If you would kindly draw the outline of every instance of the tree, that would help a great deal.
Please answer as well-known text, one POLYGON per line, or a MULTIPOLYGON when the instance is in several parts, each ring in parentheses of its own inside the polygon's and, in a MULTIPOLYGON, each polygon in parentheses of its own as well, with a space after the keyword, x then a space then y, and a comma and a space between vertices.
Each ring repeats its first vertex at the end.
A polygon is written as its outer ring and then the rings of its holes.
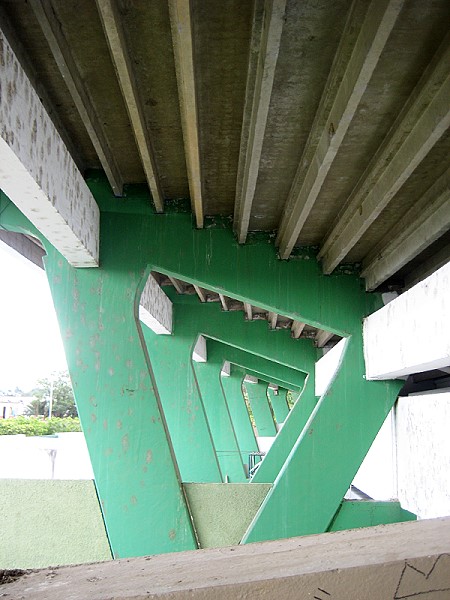
POLYGON ((52 378, 39 379, 38 386, 33 392, 34 399, 27 408, 25 412, 29 415, 48 417, 51 392, 53 382, 53 394, 52 417, 77 417, 78 415, 75 403, 71 384, 69 376, 67 372, 56 373, 52 378))

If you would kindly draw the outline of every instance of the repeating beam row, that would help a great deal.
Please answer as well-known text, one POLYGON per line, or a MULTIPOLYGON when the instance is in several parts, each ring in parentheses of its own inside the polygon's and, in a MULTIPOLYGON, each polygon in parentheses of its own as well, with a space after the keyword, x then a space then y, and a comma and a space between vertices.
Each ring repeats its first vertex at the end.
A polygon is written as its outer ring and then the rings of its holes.
POLYGON ((390 131, 352 193, 345 209, 322 246, 319 256, 322 260, 324 273, 330 274, 357 243, 370 226, 386 207, 405 182, 450 126, 450 106, 448 100, 450 96, 450 76, 448 66, 450 62, 450 34, 444 41, 407 102, 390 131))
POLYGON ((350 11, 345 30, 312 128, 287 200, 287 205, 280 227, 277 240, 281 258, 288 258, 317 199, 323 184, 347 132, 362 97, 376 66, 403 4, 403 0, 372 0, 355 43, 354 39, 355 21, 354 15, 359 2, 355 0, 350 11), (347 60, 349 46, 354 48, 344 70, 342 63, 347 60), (339 78, 335 75, 344 72, 343 76, 339 78))

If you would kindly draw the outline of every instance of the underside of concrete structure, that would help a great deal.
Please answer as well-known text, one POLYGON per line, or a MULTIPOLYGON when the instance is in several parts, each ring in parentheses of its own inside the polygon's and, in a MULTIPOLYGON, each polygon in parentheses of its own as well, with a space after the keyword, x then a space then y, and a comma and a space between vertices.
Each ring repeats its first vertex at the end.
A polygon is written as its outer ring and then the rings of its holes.
POLYGON ((0 2, 0 238, 36 263, 43 259, 59 322, 80 417, 89 449, 108 537, 114 559, 189 550, 202 546, 187 485, 236 485, 236 510, 245 505, 251 485, 266 484, 266 492, 239 538, 241 544, 327 532, 339 518, 349 527, 364 524, 356 508, 342 518, 341 502, 404 383, 403 377, 417 372, 450 367, 445 297, 449 289, 450 200, 448 163, 450 114, 450 4, 446 1, 384 0, 204 2, 193 0, 130 2, 122 0, 0 2), (405 356, 400 368, 380 342, 379 331, 389 331, 400 345, 403 326, 393 329, 390 319, 412 322, 428 285, 436 302, 423 318, 432 323, 434 351, 421 342, 428 328, 412 339, 428 356, 405 356), (330 375, 316 387, 316 362, 339 342, 330 375), (383 309, 382 292, 401 294, 383 309), (266 453, 260 452, 261 438, 275 438, 266 453), (262 459, 251 471, 247 457, 262 459))

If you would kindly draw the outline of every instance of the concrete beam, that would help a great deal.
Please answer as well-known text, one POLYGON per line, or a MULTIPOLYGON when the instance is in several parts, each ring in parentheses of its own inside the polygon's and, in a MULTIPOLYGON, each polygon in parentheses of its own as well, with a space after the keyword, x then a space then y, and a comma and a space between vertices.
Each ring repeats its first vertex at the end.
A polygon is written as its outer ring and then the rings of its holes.
POLYGON ((333 336, 334 335, 332 332, 324 330, 319 330, 317 333, 315 338, 317 347, 322 349, 333 336))
POLYGON ((171 27, 177 79, 185 153, 192 207, 196 217, 196 224, 198 228, 203 228, 204 212, 203 213, 202 184, 198 117, 193 48, 193 37, 190 0, 169 0, 169 6, 171 27))
POLYGON ((389 36, 403 5, 403 0, 372 0, 361 26, 358 21, 359 2, 356 0, 351 7, 342 39, 304 151, 288 197, 277 240, 281 258, 288 258, 317 199, 329 171, 338 152, 377 64, 389 36), (355 42, 355 33, 359 28, 359 32, 355 42))
POLYGON ((450 228, 450 169, 448 169, 405 214, 402 219, 401 228, 397 227, 388 232, 380 243, 363 262, 363 270, 361 274, 366 279, 366 291, 372 291, 401 268, 442 235, 450 228))
POLYGON ((305 326, 305 323, 299 322, 294 320, 291 327, 291 333, 293 338, 296 339, 300 338, 300 336, 305 326))
POLYGON ((114 157, 108 143, 100 120, 97 115, 74 60, 67 41, 62 30, 61 25, 49 3, 41 0, 31 0, 30 4, 41 27, 56 63, 69 90, 70 94, 84 124, 110 184, 115 195, 121 196, 123 191, 123 181, 114 157))
POLYGON ((164 211, 164 200, 160 185, 155 158, 140 99, 133 73, 133 69, 129 55, 121 18, 115 0, 96 0, 98 10, 120 86, 133 130, 145 174, 157 213, 164 211))
POLYGON ((345 210, 334 226, 319 253, 325 274, 331 273, 357 243, 365 232, 384 209, 450 126, 450 109, 448 101, 450 94, 450 77, 448 66, 450 59, 450 37, 447 36, 420 80, 387 136, 351 194, 345 210))
POLYGON ((206 340, 204 336, 200 335, 197 340, 195 346, 193 350, 192 357, 193 361, 203 363, 207 362, 207 345, 206 340))
POLYGON ((245 597, 282 598, 286 600, 335 599, 357 600, 363 597, 373 600, 423 598, 439 600, 449 596, 450 588, 450 518, 401 523, 227 548, 208 549, 201 552, 190 552, 139 558, 60 568, 56 571, 50 568, 24 574, 15 581, 2 585, 2 592, 12 598, 31 597, 35 600, 60 600, 62 594, 74 600, 88 599, 97 600, 111 597, 122 600, 150 597, 163 600, 213 598, 217 600, 235 600, 245 597))
POLYGON ((172 332, 172 303, 151 274, 150 274, 147 280, 141 295, 139 307, 139 319, 153 331, 158 334, 170 335, 172 332))
POLYGON ((280 47, 286 4, 286 0, 256 0, 254 5, 253 22, 247 79, 245 105, 242 128, 238 169, 235 206, 234 225, 239 243, 245 243, 247 235, 251 211, 256 187, 263 144, 276 66, 280 47))
POLYGON ((2 92, 0 98, 0 188, 31 222, 68 261, 71 265, 79 267, 98 267, 99 245, 99 209, 81 174, 77 168, 46 110, 2 31, 0 31, 0 81, 2 92))
POLYGON ((45 250, 39 245, 23 234, 0 230, 0 241, 3 242, 24 257, 29 260, 37 266, 43 269, 44 267, 43 262, 43 258, 45 254, 45 250))
POLYGON ((450 365, 450 326, 448 316, 448 299, 450 295, 450 263, 449 263, 421 282, 364 320, 364 350, 367 379, 391 379, 450 365))
POLYGON ((244 302, 244 309, 246 317, 247 320, 251 321, 253 318, 252 306, 250 303, 246 302, 244 302))
POLYGON ((225 295, 221 294, 219 294, 219 298, 223 309, 224 311, 228 311, 229 310, 228 301, 227 297, 225 295))
POLYGON ((274 312, 270 312, 269 310, 268 316, 269 326, 272 330, 276 329, 277 322, 278 318, 278 314, 274 312))

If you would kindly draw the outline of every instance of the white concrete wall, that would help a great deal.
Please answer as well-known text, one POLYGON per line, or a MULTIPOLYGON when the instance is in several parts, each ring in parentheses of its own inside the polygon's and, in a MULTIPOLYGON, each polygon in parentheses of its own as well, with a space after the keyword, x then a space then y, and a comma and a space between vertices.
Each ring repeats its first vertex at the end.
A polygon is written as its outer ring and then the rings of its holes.
POLYGON ((354 485, 378 501, 397 497, 402 507, 416 514, 421 518, 431 518, 450 515, 450 393, 443 392, 403 397, 398 400, 395 410, 395 417, 391 412, 354 479, 354 485))
POLYGON ((93 479, 94 477, 85 439, 83 433, 73 432, 60 433, 56 436, 28 437, 24 435, 6 435, 0 436, 0 479, 93 479))
POLYGON ((444 367, 450 366, 450 262, 430 276, 364 320, 364 348, 366 364, 366 375, 368 379, 387 379, 444 367))

